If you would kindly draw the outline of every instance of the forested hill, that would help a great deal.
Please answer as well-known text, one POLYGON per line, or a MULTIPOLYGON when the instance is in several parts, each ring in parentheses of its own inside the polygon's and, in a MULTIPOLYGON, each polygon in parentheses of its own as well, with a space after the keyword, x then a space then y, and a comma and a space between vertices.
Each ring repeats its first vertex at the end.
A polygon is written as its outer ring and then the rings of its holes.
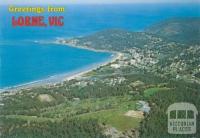
POLYGON ((172 41, 180 43, 189 44, 200 44, 200 18, 173 18, 175 19, 171 19, 163 21, 157 24, 155 24, 146 29, 145 31, 152 34, 155 34, 165 39, 166 40, 172 41))
POLYGON ((126 50, 136 47, 137 48, 142 48, 146 47, 151 48, 157 48, 161 46, 162 45, 166 45, 169 43, 174 42, 180 44, 179 46, 183 46, 196 45, 200 44, 200 18, 177 18, 173 19, 170 19, 153 25, 147 28, 146 28, 144 32, 133 32, 121 29, 110 29, 101 31, 87 36, 63 40, 61 40, 70 45, 80 46, 90 48, 101 50, 123 51, 126 50))
POLYGON ((121 51, 129 49, 134 47, 141 48, 146 45, 149 44, 155 45, 156 43, 160 41, 160 39, 144 32, 133 32, 120 29, 110 29, 108 30, 104 30, 87 36, 76 38, 75 38, 64 40, 64 43, 66 43, 70 45, 74 45, 79 46, 91 48, 100 50, 104 50, 121 51))

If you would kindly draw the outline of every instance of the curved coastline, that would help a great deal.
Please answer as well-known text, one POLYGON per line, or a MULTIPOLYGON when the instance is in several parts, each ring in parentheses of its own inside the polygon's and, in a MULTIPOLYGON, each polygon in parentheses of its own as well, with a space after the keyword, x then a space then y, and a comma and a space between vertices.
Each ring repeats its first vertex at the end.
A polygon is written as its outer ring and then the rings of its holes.
POLYGON ((0 93, 9 92, 15 92, 22 89, 28 89, 36 87, 47 86, 52 86, 61 83, 65 81, 67 81, 78 78, 89 72, 94 70, 102 66, 104 66, 117 60, 118 58, 119 60, 122 56, 122 53, 111 51, 102 50, 98 50, 86 47, 76 46, 74 45, 61 43, 57 41, 54 42, 62 46, 67 46, 80 49, 84 49, 97 52, 107 52, 111 54, 111 58, 107 59, 106 61, 100 62, 95 63, 74 71, 60 74, 53 75, 45 78, 33 81, 30 82, 17 85, 3 88, 0 89, 0 93))

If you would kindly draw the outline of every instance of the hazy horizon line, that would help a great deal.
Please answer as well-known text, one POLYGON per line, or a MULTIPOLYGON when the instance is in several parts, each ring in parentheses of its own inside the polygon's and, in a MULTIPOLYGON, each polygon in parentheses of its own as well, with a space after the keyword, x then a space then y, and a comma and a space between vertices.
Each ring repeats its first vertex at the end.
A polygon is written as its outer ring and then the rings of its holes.
POLYGON ((36 5, 46 5, 50 4, 57 5, 67 5, 65 4, 70 5, 113 5, 128 4, 133 4, 131 5, 138 4, 156 4, 154 5, 159 4, 196 4, 200 5, 200 2, 126 2, 122 3, 124 2, 120 3, 53 3, 49 2, 51 3, 39 3, 41 4, 35 3, 1 3, 0 5, 29 5, 27 4, 36 5))

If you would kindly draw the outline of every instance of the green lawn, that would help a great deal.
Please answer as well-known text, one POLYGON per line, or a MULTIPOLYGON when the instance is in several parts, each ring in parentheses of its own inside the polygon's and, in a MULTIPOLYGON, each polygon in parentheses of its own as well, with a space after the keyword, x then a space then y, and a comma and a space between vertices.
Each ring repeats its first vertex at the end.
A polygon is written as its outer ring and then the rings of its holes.
POLYGON ((116 96, 103 98, 89 99, 71 102, 69 101, 65 103, 55 107, 49 109, 42 113, 43 116, 55 118, 53 117, 60 115, 60 118, 66 117, 67 114, 76 118, 77 117, 81 119, 89 119, 93 118, 99 120, 100 123, 104 123, 121 131, 127 130, 129 129, 138 127, 141 120, 142 119, 130 117, 124 115, 127 111, 132 110, 136 110, 136 102, 138 102, 134 100, 133 101, 131 96, 129 95, 125 95, 127 96, 116 96))
POLYGON ((114 109, 110 109, 112 110, 108 110, 100 111, 92 113, 84 114, 80 116, 78 116, 82 119, 92 119, 90 118, 96 119, 100 121, 100 123, 105 123, 105 124, 115 128, 120 131, 130 130, 132 128, 138 128, 141 120, 143 119, 138 118, 130 117, 123 115, 126 113, 120 110, 114 109))
POLYGON ((149 97, 150 97, 155 94, 161 91, 169 90, 171 88, 163 87, 161 88, 157 87, 153 87, 155 88, 150 88, 145 90, 144 92, 144 96, 148 98, 149 97))
POLYGON ((136 101, 132 100, 131 97, 132 96, 118 96, 114 97, 114 96, 112 97, 100 98, 80 100, 81 101, 67 101, 64 103, 57 106, 52 107, 45 110, 41 115, 45 117, 51 118, 66 117, 66 115, 75 116, 75 115, 79 115, 90 112, 95 112, 101 110, 108 109, 112 109, 119 108, 124 111, 131 110, 135 109, 135 105, 136 101))

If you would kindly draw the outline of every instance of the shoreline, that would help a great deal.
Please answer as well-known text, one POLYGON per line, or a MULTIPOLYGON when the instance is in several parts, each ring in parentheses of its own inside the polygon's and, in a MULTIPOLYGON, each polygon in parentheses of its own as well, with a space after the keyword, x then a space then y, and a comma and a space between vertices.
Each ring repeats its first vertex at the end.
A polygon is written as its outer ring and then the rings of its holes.
POLYGON ((87 50, 95 52, 100 52, 109 53, 116 54, 120 53, 120 52, 105 50, 103 50, 91 48, 84 46, 80 46, 73 43, 68 43, 64 41, 63 43, 63 40, 57 40, 53 43, 60 45, 71 47, 81 49, 87 50))
POLYGON ((58 74, 47 77, 43 79, 38 79, 40 80, 33 81, 26 83, 13 86, 7 87, 0 89, 0 93, 3 93, 8 92, 8 93, 12 92, 16 92, 23 89, 30 89, 36 87, 47 87, 54 86, 57 84, 63 83, 63 82, 78 78, 83 76, 83 75, 88 73, 92 71, 97 69, 98 68, 106 65, 110 63, 114 62, 122 57, 122 53, 118 52, 110 51, 98 50, 90 48, 78 46, 72 45, 71 44, 55 42, 57 44, 58 44, 75 48, 84 49, 96 52, 106 52, 111 53, 111 58, 107 59, 106 61, 95 63, 86 67, 70 72, 66 73, 58 74))

